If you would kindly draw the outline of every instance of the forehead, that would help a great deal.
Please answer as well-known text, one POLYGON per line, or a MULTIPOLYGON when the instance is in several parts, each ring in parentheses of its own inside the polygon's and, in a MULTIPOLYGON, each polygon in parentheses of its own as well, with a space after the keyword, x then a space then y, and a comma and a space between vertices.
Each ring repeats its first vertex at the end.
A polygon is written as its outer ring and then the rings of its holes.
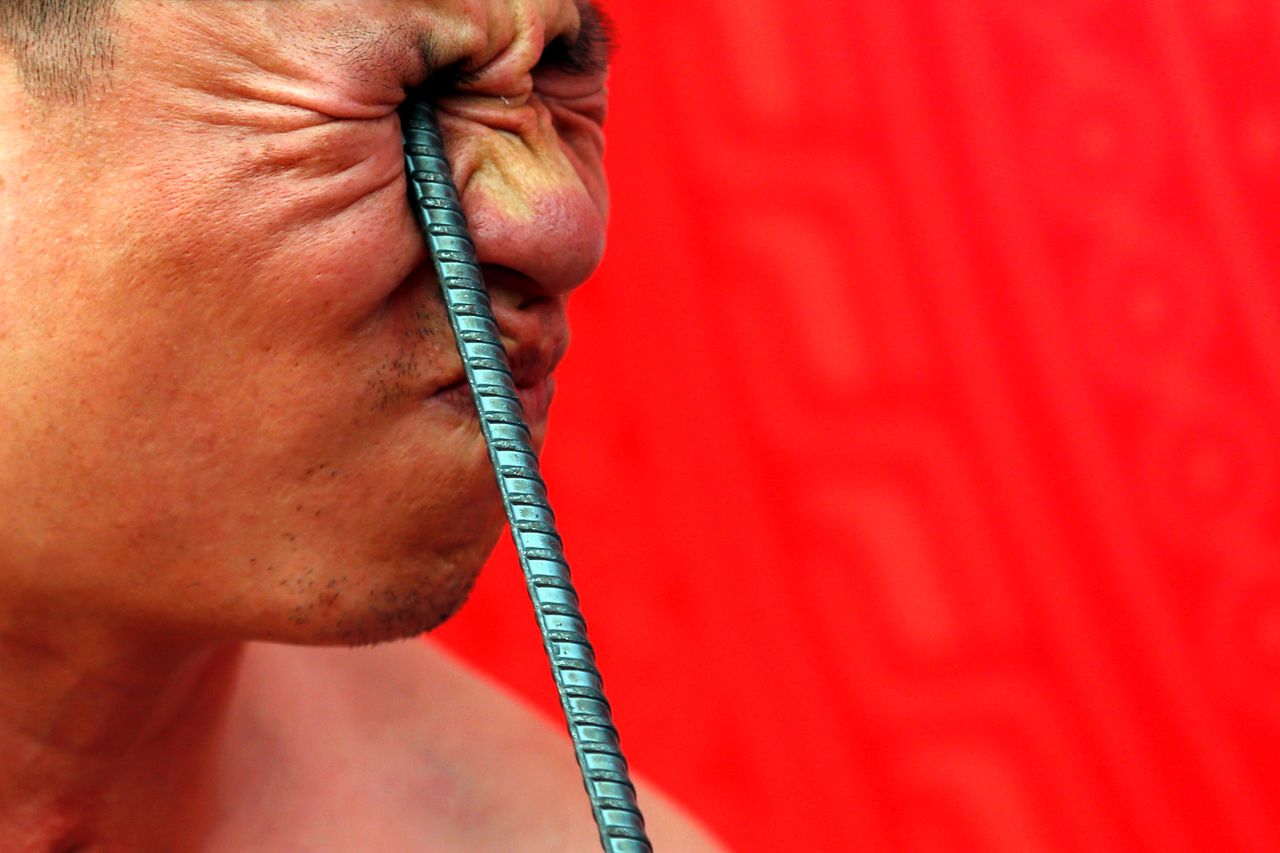
MULTIPOLYGON (((299 79, 336 72, 385 81, 396 77, 401 85, 415 85, 443 68, 472 71, 501 60, 500 65, 528 68, 550 44, 589 44, 594 61, 586 63, 595 71, 605 68, 610 41, 603 12, 590 0, 435 0, 426 3, 395 0, 214 0, 197 4, 164 0, 177 25, 168 35, 145 39, 155 51, 165 52, 169 41, 185 42, 191 33, 207 47, 231 54, 260 70, 283 71, 299 79)), ((148 27, 154 16, 134 17, 148 27)))

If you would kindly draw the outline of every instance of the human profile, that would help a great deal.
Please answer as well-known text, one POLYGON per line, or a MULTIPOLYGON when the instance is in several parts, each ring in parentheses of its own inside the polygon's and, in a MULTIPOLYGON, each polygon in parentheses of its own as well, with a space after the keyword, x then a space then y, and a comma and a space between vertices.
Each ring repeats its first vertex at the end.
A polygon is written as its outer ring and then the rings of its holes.
MULTIPOLYGON (((429 85, 526 414, 539 444, 568 336, 565 302, 601 260, 608 200, 602 160, 609 36, 594 5, 564 0, 7 0, 0 8, 0 751, 0 850, 591 850, 599 845, 566 739, 484 677, 416 638, 456 612, 503 527, 502 508, 425 248, 406 201, 397 109, 410 90, 429 85)), ((641 787, 655 846, 694 851, 718 848, 677 806, 641 787)))

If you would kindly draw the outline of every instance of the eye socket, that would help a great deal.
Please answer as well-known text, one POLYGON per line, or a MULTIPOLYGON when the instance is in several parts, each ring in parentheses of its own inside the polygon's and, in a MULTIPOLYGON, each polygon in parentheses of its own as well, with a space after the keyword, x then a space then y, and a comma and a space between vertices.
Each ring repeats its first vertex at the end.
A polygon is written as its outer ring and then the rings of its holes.
POLYGON ((418 89, 421 96, 429 99, 445 95, 457 93, 458 89, 479 79, 481 75, 478 69, 468 69, 468 60, 459 60, 432 73, 428 78, 418 89))
POLYGON ((589 75, 603 72, 607 66, 607 60, 600 57, 590 44, 585 44, 582 38, 572 42, 564 36, 558 36, 546 45, 534 71, 554 71, 574 75, 589 75))
POLYGON ((611 55, 616 48, 612 21, 593 5, 582 6, 581 24, 577 36, 571 39, 564 35, 557 36, 546 44, 534 71, 554 71, 576 76, 598 75, 608 70, 611 55))

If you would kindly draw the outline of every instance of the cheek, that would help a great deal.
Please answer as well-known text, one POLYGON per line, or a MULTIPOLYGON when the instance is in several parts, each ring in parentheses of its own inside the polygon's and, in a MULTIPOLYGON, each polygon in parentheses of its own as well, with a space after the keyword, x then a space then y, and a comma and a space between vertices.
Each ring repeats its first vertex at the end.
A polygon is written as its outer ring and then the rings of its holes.
POLYGON ((59 281, 60 306, 47 332, 51 342, 32 356, 30 375, 45 378, 43 419, 74 412, 66 427, 96 460, 124 448, 141 448, 138 476, 153 468, 217 479, 235 477, 235 466, 244 463, 240 439, 256 436, 261 445, 288 448, 303 442, 323 443, 325 424, 339 422, 351 430, 349 411, 366 401, 369 367, 391 357, 400 342, 358 333, 418 264, 424 253, 405 199, 397 125, 394 121, 338 122, 278 136, 170 138, 165 157, 146 159, 123 148, 110 182, 99 182, 94 207, 78 206, 88 232, 112 235, 109 243, 86 250, 59 281))
POLYGON ((368 316, 423 262, 426 253, 407 204, 397 118, 393 116, 375 120, 331 121, 295 131, 170 141, 168 157, 135 164, 121 184, 116 209, 105 212, 119 238, 107 262, 107 277, 147 282, 122 301, 127 310, 190 325, 185 335, 208 334, 223 341, 276 347, 295 339, 310 340, 352 327, 368 316), (195 167, 187 153, 201 152, 203 163, 195 167))
POLYGON ((398 120, 393 115, 376 120, 333 122, 303 138, 271 145, 246 177, 248 202, 241 212, 253 244, 272 249, 261 257, 248 259, 262 279, 273 283, 267 303, 277 296, 292 315, 304 306, 320 320, 328 316, 345 325, 374 311, 425 259, 425 247, 413 221, 407 199, 398 120))

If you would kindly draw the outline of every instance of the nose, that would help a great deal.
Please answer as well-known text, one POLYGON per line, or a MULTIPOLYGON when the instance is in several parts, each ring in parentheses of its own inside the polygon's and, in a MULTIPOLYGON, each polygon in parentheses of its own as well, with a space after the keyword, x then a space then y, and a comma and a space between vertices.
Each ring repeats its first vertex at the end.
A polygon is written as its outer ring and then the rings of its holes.
POLYGON ((469 115, 463 109, 441 110, 440 123, 480 263, 507 268, 520 274, 503 278, 504 283, 519 282, 516 303, 564 295, 587 279, 600 262, 604 248, 607 205, 597 159, 571 155, 561 141, 550 110, 534 96, 524 104, 496 112, 491 109, 469 115))

